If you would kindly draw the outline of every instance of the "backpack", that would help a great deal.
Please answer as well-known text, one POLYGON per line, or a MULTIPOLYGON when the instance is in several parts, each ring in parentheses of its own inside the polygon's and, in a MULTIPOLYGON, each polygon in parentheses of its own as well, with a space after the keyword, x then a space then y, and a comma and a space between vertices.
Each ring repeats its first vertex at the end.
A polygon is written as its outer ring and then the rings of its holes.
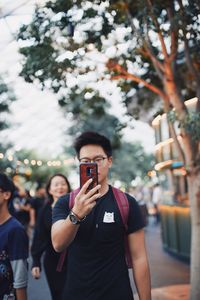
MULTIPOLYGON (((129 207, 129 203, 126 194, 120 190, 112 186, 112 190, 120 213, 125 230, 126 232, 128 228, 128 224, 129 207)), ((128 244, 128 238, 126 233, 125 235, 125 255, 126 261, 128 268, 132 268, 132 264, 131 257, 128 244)), ((60 257, 57 266, 56 271, 61 272, 67 252, 66 248, 60 255, 60 257)), ((81 190, 78 188, 70 193, 69 206, 69 210, 70 208, 71 210, 74 205, 75 198, 78 193, 81 190)))

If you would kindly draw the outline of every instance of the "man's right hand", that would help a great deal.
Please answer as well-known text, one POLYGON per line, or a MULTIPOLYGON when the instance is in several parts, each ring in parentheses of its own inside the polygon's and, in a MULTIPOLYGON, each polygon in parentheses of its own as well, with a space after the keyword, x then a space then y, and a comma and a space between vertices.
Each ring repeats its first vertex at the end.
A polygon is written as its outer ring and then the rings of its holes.
POLYGON ((81 219, 88 215, 93 208, 94 208, 96 204, 96 200, 101 197, 101 195, 98 191, 101 187, 101 185, 100 184, 95 187, 88 192, 86 194, 87 189, 91 183, 93 179, 89 179, 82 187, 80 191, 75 198, 75 202, 73 207, 72 210, 78 217, 80 219, 81 219))
POLYGON ((39 279, 40 277, 40 268, 38 267, 33 267, 31 272, 33 277, 36 279, 39 279))

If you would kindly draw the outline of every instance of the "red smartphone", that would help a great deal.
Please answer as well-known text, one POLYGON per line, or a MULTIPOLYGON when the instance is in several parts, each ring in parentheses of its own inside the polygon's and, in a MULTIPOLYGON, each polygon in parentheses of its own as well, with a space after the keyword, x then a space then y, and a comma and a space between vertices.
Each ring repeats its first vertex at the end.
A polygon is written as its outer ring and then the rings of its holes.
MULTIPOLYGON (((93 188, 98 185, 98 167, 96 163, 81 163, 80 166, 80 188, 84 185, 86 181, 88 181, 91 177, 93 180, 89 186, 86 192, 87 192, 93 188)), ((98 191, 97 192, 98 194, 98 191)))

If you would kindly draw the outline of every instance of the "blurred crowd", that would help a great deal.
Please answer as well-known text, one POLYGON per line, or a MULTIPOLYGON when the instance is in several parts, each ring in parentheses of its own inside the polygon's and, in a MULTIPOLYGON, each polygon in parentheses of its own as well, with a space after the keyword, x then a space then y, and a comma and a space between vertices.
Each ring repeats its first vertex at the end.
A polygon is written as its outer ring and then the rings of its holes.
POLYGON ((135 187, 130 187, 128 193, 133 196, 138 202, 144 218, 146 225, 150 222, 152 221, 154 224, 158 224, 160 221, 160 217, 159 208, 160 204, 161 204, 163 191, 159 183, 157 183, 153 185, 139 185, 135 187))

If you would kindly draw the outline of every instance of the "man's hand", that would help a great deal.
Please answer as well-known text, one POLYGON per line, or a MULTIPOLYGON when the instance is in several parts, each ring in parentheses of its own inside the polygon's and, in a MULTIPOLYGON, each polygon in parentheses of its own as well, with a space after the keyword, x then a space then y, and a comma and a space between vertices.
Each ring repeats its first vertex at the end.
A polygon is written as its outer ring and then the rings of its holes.
POLYGON ((91 183, 93 179, 91 178, 84 184, 80 191, 76 196, 74 206, 72 210, 78 217, 80 219, 84 218, 85 216, 89 214, 91 210, 95 207, 96 203, 96 201, 101 195, 98 191, 101 187, 101 185, 98 185, 86 193, 87 188, 88 188, 91 183))
POLYGON ((40 268, 38 267, 33 267, 31 272, 33 277, 36 279, 39 279, 40 277, 40 268))

